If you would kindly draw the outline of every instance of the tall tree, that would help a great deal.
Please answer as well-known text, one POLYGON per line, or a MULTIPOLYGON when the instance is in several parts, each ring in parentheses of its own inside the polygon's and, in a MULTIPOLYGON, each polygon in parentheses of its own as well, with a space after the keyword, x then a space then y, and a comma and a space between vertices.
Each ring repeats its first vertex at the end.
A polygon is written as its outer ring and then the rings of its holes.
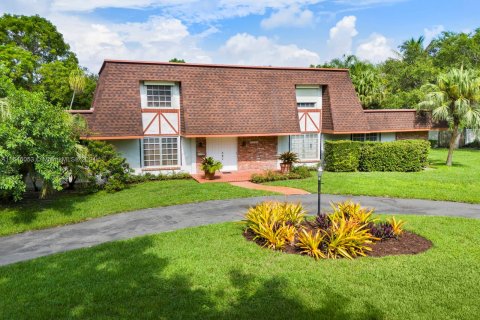
MULTIPOLYGON (((72 95, 69 85, 69 76, 72 71, 80 68, 77 58, 56 28, 51 22, 38 16, 26 16, 6 14, 0 17, 0 65, 4 65, 9 71, 9 75, 17 87, 26 89, 30 91, 43 92, 48 102, 68 108, 72 95)), ((96 83, 96 77, 85 71, 87 77, 83 94, 76 93, 76 108, 85 109, 90 107, 96 83)))
POLYGON ((334 59, 322 65, 311 65, 311 67, 324 68, 345 68, 349 69, 350 75, 358 96, 364 108, 372 109, 385 107, 383 105, 385 88, 382 76, 376 66, 368 62, 360 60, 354 55, 344 55, 343 57, 334 59))
POLYGON ((65 58, 72 54, 69 46, 64 40, 62 34, 58 32, 55 26, 48 20, 37 15, 31 16, 4 14, 0 19, 0 44, 3 45, 13 44, 30 52, 35 56, 39 58, 39 63, 46 63, 65 58))
POLYGON ((8 75, 16 86, 22 87, 31 90, 34 84, 34 73, 37 66, 37 57, 27 50, 12 44, 5 45, 0 45, 0 64, 8 69, 8 75))
POLYGON ((68 159, 75 154, 75 148, 78 137, 73 127, 75 121, 71 119, 71 115, 65 112, 60 108, 45 101, 41 93, 32 93, 22 89, 10 91, 6 99, 9 109, 9 115, 0 124, 0 157, 2 161, 0 168, 0 196, 12 197, 17 200, 21 198, 26 188, 25 180, 28 176, 36 187, 37 180, 42 179, 41 197, 45 197, 50 190, 54 189, 61 190, 63 181, 68 177, 64 169, 64 158, 68 159))
POLYGON ((420 88, 424 85, 435 81, 436 77, 440 71, 434 65, 433 60, 424 47, 424 37, 410 39, 401 44, 396 58, 387 59, 380 67, 385 79, 387 91, 385 101, 385 105, 394 108, 414 108, 421 101, 423 94, 420 88))
POLYGON ((453 153, 458 143, 460 135, 463 129, 468 128, 476 129, 480 127, 480 78, 475 71, 461 69, 452 69, 452 70, 439 76, 435 84, 426 85, 424 88, 427 93, 424 100, 418 104, 418 109, 423 109, 432 110, 433 119, 441 121, 447 121, 452 134, 449 145, 449 150, 446 162, 448 166, 452 166, 453 153))
POLYGON ((445 70, 452 67, 457 68, 463 67, 469 69, 473 68, 477 69, 480 68, 480 29, 476 29, 474 33, 465 33, 443 32, 440 36, 433 40, 428 49, 431 56, 432 56, 435 66, 445 70))

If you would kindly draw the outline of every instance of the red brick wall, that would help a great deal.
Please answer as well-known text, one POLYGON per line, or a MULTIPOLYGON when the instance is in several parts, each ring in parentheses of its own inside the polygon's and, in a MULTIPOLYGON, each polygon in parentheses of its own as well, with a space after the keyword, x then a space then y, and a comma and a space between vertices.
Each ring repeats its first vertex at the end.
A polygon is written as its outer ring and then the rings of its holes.
POLYGON ((278 140, 277 137, 244 137, 246 138, 238 137, 238 170, 255 170, 276 169, 277 163, 277 144, 278 140))
POLYGON ((427 140, 428 138, 428 131, 419 131, 415 132, 397 132, 396 135, 396 140, 405 140, 418 139, 422 139, 427 140))
POLYGON ((196 164, 197 172, 201 172, 200 166, 203 158, 206 154, 206 138, 196 138, 196 164))

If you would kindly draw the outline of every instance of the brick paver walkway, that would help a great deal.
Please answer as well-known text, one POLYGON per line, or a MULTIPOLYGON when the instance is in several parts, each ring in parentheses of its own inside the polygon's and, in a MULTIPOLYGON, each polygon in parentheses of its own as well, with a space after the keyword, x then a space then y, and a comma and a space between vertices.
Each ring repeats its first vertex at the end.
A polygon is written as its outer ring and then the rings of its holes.
POLYGON ((277 186, 269 186, 265 185, 257 184, 247 181, 240 181, 238 182, 230 182, 230 184, 239 187, 250 189, 261 190, 275 192, 280 193, 286 195, 299 195, 308 194, 310 193, 304 190, 289 187, 277 186))

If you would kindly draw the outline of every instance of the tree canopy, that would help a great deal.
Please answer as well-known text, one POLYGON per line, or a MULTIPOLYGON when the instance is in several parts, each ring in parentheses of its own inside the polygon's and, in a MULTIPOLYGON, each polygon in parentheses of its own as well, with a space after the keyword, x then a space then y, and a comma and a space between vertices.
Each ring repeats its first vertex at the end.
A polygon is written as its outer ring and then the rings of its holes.
POLYGON ((75 109, 86 109, 90 107, 96 84, 96 77, 79 66, 76 56, 70 49, 69 45, 65 42, 63 36, 50 21, 37 15, 29 16, 4 14, 0 19, 0 64, 7 68, 9 77, 17 88, 21 88, 31 91, 43 93, 48 102, 59 105, 63 108, 68 108, 72 97, 72 91, 69 86, 69 75, 74 70, 82 69, 85 74, 85 88, 82 93, 76 92, 75 109))
POLYGON ((425 43, 424 37, 412 38, 405 41, 399 46, 395 56, 379 64, 373 64, 361 60, 354 55, 346 56, 340 59, 335 59, 322 65, 312 66, 313 67, 325 67, 346 68, 350 69, 351 78, 361 102, 364 108, 415 108, 424 98, 425 94, 421 89, 424 85, 435 82, 439 75, 447 72, 452 68, 462 68, 480 71, 480 28, 471 33, 465 33, 443 32, 429 43, 425 43))

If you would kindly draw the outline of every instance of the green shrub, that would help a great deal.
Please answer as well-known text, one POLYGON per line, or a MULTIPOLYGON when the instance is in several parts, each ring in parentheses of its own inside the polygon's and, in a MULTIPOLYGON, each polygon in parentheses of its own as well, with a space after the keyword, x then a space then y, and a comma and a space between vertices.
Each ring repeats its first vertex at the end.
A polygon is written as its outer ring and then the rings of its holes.
POLYGON ((190 174, 184 172, 180 172, 176 173, 173 170, 171 173, 167 173, 153 174, 149 172, 139 175, 130 175, 127 182, 131 184, 136 183, 140 183, 150 181, 176 180, 180 180, 191 179, 191 178, 190 174))
POLYGON ((325 171, 342 172, 357 171, 359 167, 360 154, 361 142, 355 142, 347 140, 341 140, 337 141, 325 141, 325 171))
POLYGON ((92 191, 95 191, 99 188, 97 178, 99 178, 104 181, 103 187, 108 189, 111 192, 118 191, 125 188, 132 171, 125 159, 118 152, 113 145, 102 141, 87 141, 86 145, 89 157, 87 159, 86 165, 88 169, 90 187, 88 188, 92 191), (111 178, 113 180, 109 186, 111 178))
POLYGON ((430 143, 425 140, 400 140, 400 141, 377 143, 366 143, 361 147, 359 170, 368 172, 375 171, 386 171, 409 172, 421 171, 425 167, 428 165, 428 155, 430 148, 430 143))
POLYGON ((430 143, 425 140, 401 140, 392 142, 363 142, 343 141, 325 141, 325 169, 328 171, 364 171, 368 172, 375 171, 388 171, 409 172, 420 171, 428 165, 428 155, 430 148, 430 143))
POLYGON ((281 173, 277 171, 267 170, 263 173, 257 174, 252 174, 250 181, 254 183, 260 183, 276 181, 285 180, 298 179, 302 179, 310 177, 310 171, 308 167, 304 166, 293 167, 291 172, 287 173, 281 173))
POLYGON ((310 173, 311 169, 309 167, 305 166, 297 166, 292 168, 291 173, 298 175, 300 178, 304 179, 310 177, 310 173))

